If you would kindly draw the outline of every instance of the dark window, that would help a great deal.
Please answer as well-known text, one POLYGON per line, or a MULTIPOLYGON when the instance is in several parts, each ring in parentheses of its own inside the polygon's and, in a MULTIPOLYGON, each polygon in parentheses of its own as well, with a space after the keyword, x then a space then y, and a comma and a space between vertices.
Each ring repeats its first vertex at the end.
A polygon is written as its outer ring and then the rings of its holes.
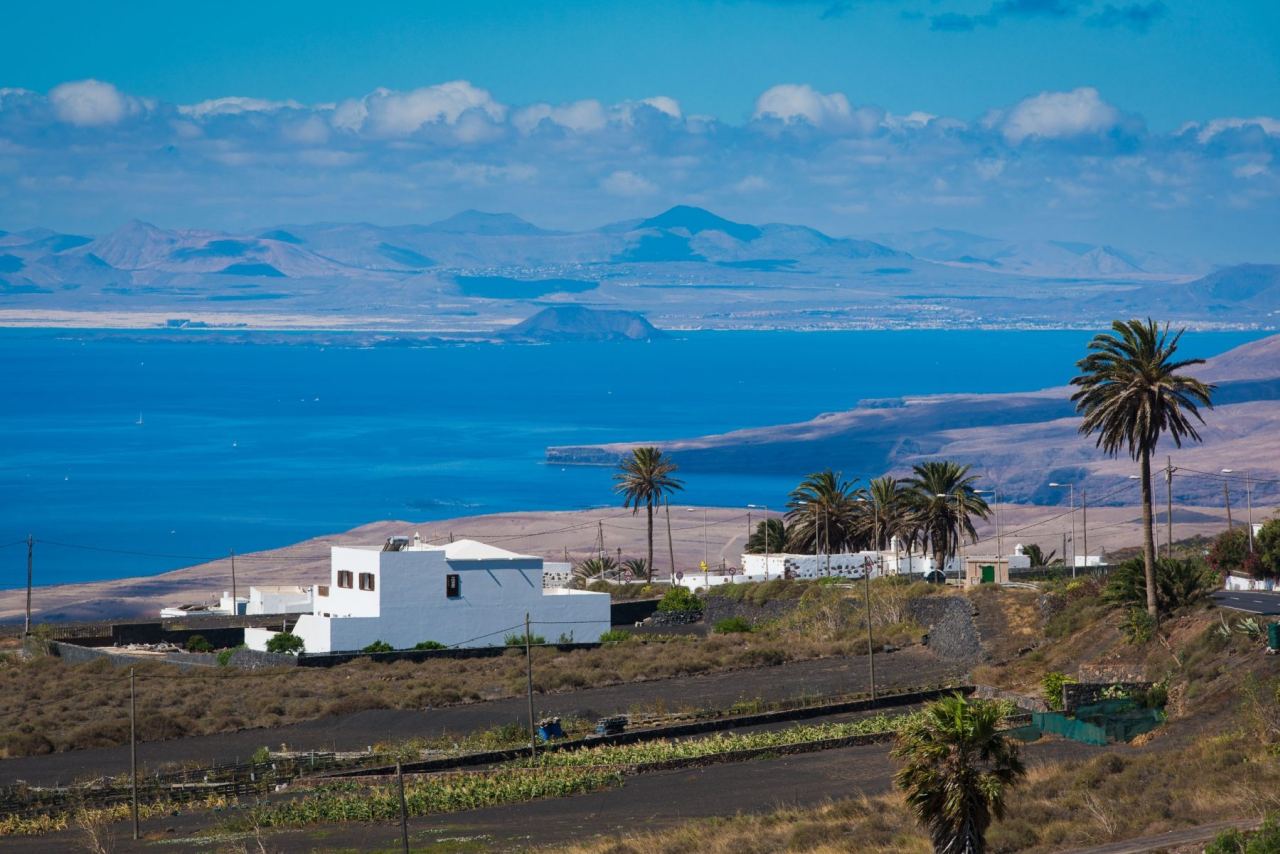
POLYGON ((456 574, 446 574, 446 596, 450 598, 455 598, 460 596, 460 575, 456 574))
POLYGON ((345 588, 350 589, 353 585, 353 576, 351 571, 338 571, 337 576, 337 586, 340 588, 345 588))
POLYGON ((329 596, 329 585, 318 585, 318 596, 323 597, 329 596))
POLYGON ((359 573, 359 589, 366 591, 373 591, 375 588, 375 584, 374 575, 371 573, 359 573))

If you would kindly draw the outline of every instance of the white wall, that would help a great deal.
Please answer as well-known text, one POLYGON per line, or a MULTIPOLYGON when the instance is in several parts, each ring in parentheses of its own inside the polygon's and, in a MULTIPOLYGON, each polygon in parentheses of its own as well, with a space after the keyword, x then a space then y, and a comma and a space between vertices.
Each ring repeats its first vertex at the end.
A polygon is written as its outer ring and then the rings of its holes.
POLYGON ((1275 581, 1271 579, 1257 580, 1228 573, 1225 582, 1225 589, 1237 591, 1270 591, 1275 589, 1275 581))
POLYGON ((610 628, 610 596, 604 593, 543 588, 543 564, 540 558, 523 556, 448 560, 443 549, 414 549, 392 552, 334 547, 329 596, 316 598, 315 614, 300 617, 294 633, 303 638, 307 652, 354 651, 380 640, 402 650, 429 639, 446 645, 477 646, 502 645, 507 634, 522 634, 526 612, 531 617, 533 633, 553 643, 563 635, 581 643, 593 641, 610 628), (358 590, 358 572, 374 572, 375 591, 358 590), (453 598, 446 596, 446 575, 460 576, 460 596, 453 598), (353 589, 336 588, 337 570, 353 571, 353 589))
POLYGON ((246 614, 254 615, 269 614, 304 613, 313 611, 312 588, 293 586, 281 586, 265 588, 251 587, 246 614))

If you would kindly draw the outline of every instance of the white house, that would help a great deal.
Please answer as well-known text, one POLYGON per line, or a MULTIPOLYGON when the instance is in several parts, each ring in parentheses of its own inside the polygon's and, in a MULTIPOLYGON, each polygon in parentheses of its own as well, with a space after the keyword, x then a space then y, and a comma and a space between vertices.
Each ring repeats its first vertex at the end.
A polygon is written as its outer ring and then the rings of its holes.
MULTIPOLYGON (((330 583, 316 587, 312 612, 301 616, 292 632, 303 639, 306 652, 354 651, 380 640, 400 650, 427 640, 451 646, 500 646, 508 634, 523 634, 526 613, 532 621, 531 633, 553 642, 563 637, 582 642, 595 641, 610 628, 610 599, 609 594, 545 587, 543 559, 512 552, 467 539, 440 546, 424 544, 417 538, 395 537, 381 548, 332 547, 330 583)), ((247 628, 245 642, 250 648, 263 650, 273 631, 247 628)))
POLYGON ((293 585, 250 587, 248 597, 240 596, 233 597, 229 591, 224 590, 217 604, 188 604, 163 608, 160 613, 161 619, 204 616, 258 615, 304 613, 312 611, 312 596, 313 588, 293 585))

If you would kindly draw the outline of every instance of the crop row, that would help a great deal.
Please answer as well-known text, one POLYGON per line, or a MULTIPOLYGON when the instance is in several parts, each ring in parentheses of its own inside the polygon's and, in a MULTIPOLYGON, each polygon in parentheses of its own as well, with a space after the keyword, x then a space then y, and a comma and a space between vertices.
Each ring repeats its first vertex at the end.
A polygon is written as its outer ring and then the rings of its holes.
MULTIPOLYGON (((540 769, 505 768, 490 772, 463 772, 405 781, 405 799, 409 815, 423 815, 464 810, 549 797, 561 797, 585 793, 622 784, 622 773, 613 770, 584 768, 558 768, 540 769)), ((399 795, 394 785, 365 785, 354 781, 324 785, 295 800, 254 810, 246 821, 261 827, 285 825, 302 825, 325 822, 390 820, 399 817, 399 795)))

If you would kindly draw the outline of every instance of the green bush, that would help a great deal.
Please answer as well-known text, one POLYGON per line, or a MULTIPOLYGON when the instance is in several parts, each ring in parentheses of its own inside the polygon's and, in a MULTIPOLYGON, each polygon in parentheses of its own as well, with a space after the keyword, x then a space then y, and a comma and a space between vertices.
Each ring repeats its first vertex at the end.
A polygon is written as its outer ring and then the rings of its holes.
POLYGON ((236 651, 245 648, 245 644, 240 644, 233 648, 224 649, 218 652, 216 658, 218 665, 224 667, 229 666, 232 657, 236 651))
MULTIPOLYGON (((1162 615, 1202 602, 1220 585, 1220 578, 1202 559, 1159 559, 1155 566, 1157 608, 1162 615)), ((1103 598, 1108 604, 1139 608, 1146 608, 1146 588, 1144 564, 1142 558, 1135 558, 1121 563, 1112 570, 1103 591, 1103 598)))
MULTIPOLYGON (((506 635, 504 642, 507 647, 523 647, 526 643, 526 635, 523 633, 506 635)), ((528 643, 531 645, 545 645, 546 641, 545 637, 535 634, 528 635, 528 643)))
POLYGON ((381 653, 394 651, 394 647, 390 644, 380 640, 376 640, 365 647, 361 651, 365 653, 381 653))
POLYGON ((657 606, 657 611, 663 613, 701 613, 703 609, 703 602, 695 595, 685 587, 677 586, 671 588, 666 592, 657 606))
POLYGON ((432 640, 427 640, 418 643, 412 648, 415 650, 439 650, 448 648, 445 644, 432 640))
POLYGON ((213 651, 213 646, 203 635, 195 634, 188 638, 186 642, 186 647, 187 651, 192 652, 208 653, 213 651))
POLYGON ((1204 850, 1206 854, 1271 854, 1280 850, 1280 820, 1274 814, 1268 817, 1256 832, 1246 832, 1236 829, 1227 830, 1217 836, 1204 850))
POLYGON ((719 634, 742 633, 748 633, 752 631, 753 627, 749 621, 740 616, 733 616, 717 621, 714 626, 713 631, 719 634))
POLYGON ((1132 607, 1127 612, 1122 628, 1127 640, 1132 644, 1141 645, 1149 642, 1154 638, 1156 629, 1156 621, 1144 608, 1132 607))
POLYGON ((266 647, 268 652, 280 654, 298 654, 305 651, 305 644, 303 638, 288 632, 275 633, 268 641, 266 647))
POLYGON ((626 642, 633 636, 630 632, 618 629, 612 629, 601 634, 598 641, 603 644, 610 644, 626 642))
POLYGON ((1077 680, 1060 672, 1053 671, 1045 674, 1042 678, 1041 682, 1043 697, 1050 710, 1059 711, 1063 709, 1063 687, 1068 684, 1074 684, 1077 680))
POLYGON ((271 761, 271 754, 269 748, 264 746, 258 748, 251 754, 250 761, 255 764, 265 764, 271 761))

